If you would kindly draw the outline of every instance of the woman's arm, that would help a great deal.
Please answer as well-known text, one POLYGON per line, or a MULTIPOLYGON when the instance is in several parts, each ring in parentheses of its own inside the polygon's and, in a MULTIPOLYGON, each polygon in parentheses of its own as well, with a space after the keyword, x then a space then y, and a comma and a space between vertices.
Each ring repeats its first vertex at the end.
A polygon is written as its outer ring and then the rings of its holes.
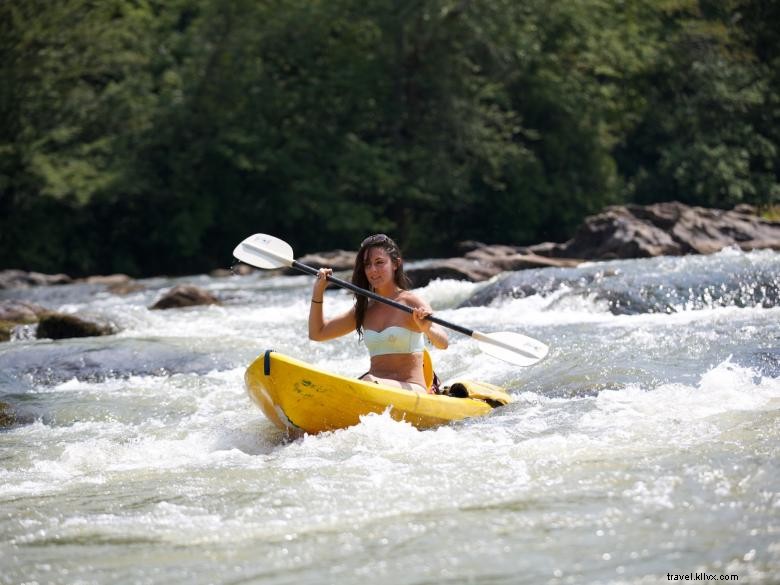
POLYGON ((318 273, 312 292, 308 322, 308 334, 310 339, 316 341, 323 341, 336 338, 355 330, 356 324, 354 306, 342 314, 330 319, 324 319, 324 294, 327 284, 327 276, 332 274, 332 270, 322 268, 318 273))
POLYGON ((413 294, 409 294, 407 300, 414 309, 412 316, 415 324, 427 337, 434 347, 445 350, 448 346, 448 335, 445 329, 441 326, 426 319, 426 317, 434 314, 431 308, 425 301, 413 294))

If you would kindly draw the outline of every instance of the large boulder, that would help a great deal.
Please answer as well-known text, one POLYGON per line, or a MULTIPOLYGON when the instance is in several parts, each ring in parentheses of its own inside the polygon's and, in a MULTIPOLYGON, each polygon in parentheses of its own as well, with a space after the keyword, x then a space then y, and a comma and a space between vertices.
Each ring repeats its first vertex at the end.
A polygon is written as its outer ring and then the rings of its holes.
POLYGON ((38 339, 58 339, 101 336, 114 334, 116 330, 112 325, 90 321, 81 318, 74 315, 53 312, 41 316, 38 325, 36 335, 38 339))
POLYGON ((155 310, 178 308, 203 305, 220 304, 219 300, 209 292, 199 287, 187 284, 175 286, 166 293, 149 308, 155 310))
POLYGON ((587 218, 571 240, 563 244, 549 247, 547 252, 554 256, 588 259, 638 258, 665 255, 708 254, 735 245, 745 250, 768 248, 780 250, 780 222, 760 218, 752 207, 743 205, 731 210, 710 209, 690 206, 677 202, 668 202, 644 206, 637 205, 613 206, 607 208, 601 213, 587 218))
POLYGON ((680 249, 667 230, 648 221, 637 217, 626 207, 609 207, 598 215, 587 217, 582 225, 577 230, 573 238, 562 248, 561 253, 571 257, 593 259, 637 258, 680 254, 680 249))

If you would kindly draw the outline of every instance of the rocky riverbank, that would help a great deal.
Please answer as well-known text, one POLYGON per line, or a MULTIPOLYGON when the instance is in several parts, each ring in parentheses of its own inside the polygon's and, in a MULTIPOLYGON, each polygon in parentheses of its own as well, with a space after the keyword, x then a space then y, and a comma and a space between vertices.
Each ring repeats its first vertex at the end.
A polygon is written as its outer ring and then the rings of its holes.
MULTIPOLYGON (((729 211, 687 206, 676 201, 645 206, 635 205, 613 206, 596 215, 587 217, 569 241, 562 243, 543 243, 531 246, 489 245, 477 242, 464 242, 461 246, 464 251, 463 256, 422 262, 408 268, 407 273, 418 288, 439 277, 479 282, 490 278, 501 272, 544 267, 571 268, 584 261, 644 258, 667 255, 710 254, 731 246, 736 246, 743 250, 768 249, 780 250, 780 222, 760 218, 753 207, 744 205, 729 211)), ((339 251, 304 256, 299 260, 314 267, 329 266, 337 270, 351 270, 356 252, 339 251)))
MULTIPOLYGON (((416 287, 424 286, 434 279, 453 279, 477 282, 486 280, 502 272, 544 267, 572 268, 585 261, 642 258, 666 255, 710 254, 733 245, 743 250, 768 249, 780 250, 780 222, 761 218, 751 206, 740 206, 732 210, 707 209, 671 202, 645 206, 635 205, 614 206, 587 218, 569 241, 562 243, 543 243, 531 246, 489 245, 478 242, 463 242, 461 256, 407 263, 407 272, 416 287)), ((113 324, 93 322, 75 315, 59 314, 39 306, 16 300, 0 301, 0 341, 6 341, 28 328, 33 336, 53 338, 107 335, 117 331, 113 324)), ((109 292, 122 295, 142 289, 142 285, 124 274, 98 276, 77 280, 63 274, 49 275, 18 270, 0 271, 0 289, 58 285, 79 282, 105 286, 109 292)), ((193 285, 180 285, 165 292, 149 309, 171 309, 204 304, 219 304, 219 299, 193 285)), ((313 267, 331 267, 338 271, 351 271, 356 251, 335 250, 302 256, 299 261, 313 267)), ((234 273, 247 273, 247 267, 239 265, 234 273)), ((233 272, 221 271, 226 276, 233 272)))

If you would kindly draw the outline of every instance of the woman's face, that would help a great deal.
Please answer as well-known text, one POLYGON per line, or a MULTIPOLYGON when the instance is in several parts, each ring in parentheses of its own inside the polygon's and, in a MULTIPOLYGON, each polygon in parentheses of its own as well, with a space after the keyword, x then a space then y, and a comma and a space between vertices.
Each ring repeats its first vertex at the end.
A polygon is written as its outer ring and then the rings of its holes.
POLYGON ((371 286, 376 289, 394 283, 394 275, 396 267, 392 259, 386 250, 380 247, 369 247, 364 254, 364 268, 365 274, 371 286))

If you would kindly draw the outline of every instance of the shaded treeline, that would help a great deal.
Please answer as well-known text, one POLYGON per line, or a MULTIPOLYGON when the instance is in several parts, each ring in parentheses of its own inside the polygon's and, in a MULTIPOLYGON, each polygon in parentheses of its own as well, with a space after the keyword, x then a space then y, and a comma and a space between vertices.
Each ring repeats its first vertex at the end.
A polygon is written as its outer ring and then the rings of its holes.
POLYGON ((229 264, 231 248, 247 234, 263 231, 284 237, 300 252, 337 247, 355 248, 369 232, 388 231, 397 237, 411 257, 451 253, 458 239, 520 244, 565 239, 584 216, 610 203, 676 200, 707 206, 729 207, 741 202, 765 205, 780 201, 779 171, 780 117, 779 0, 576 0, 326 0, 27 0, 0 3, 0 266, 75 274, 121 272, 137 275, 197 272, 229 264))

